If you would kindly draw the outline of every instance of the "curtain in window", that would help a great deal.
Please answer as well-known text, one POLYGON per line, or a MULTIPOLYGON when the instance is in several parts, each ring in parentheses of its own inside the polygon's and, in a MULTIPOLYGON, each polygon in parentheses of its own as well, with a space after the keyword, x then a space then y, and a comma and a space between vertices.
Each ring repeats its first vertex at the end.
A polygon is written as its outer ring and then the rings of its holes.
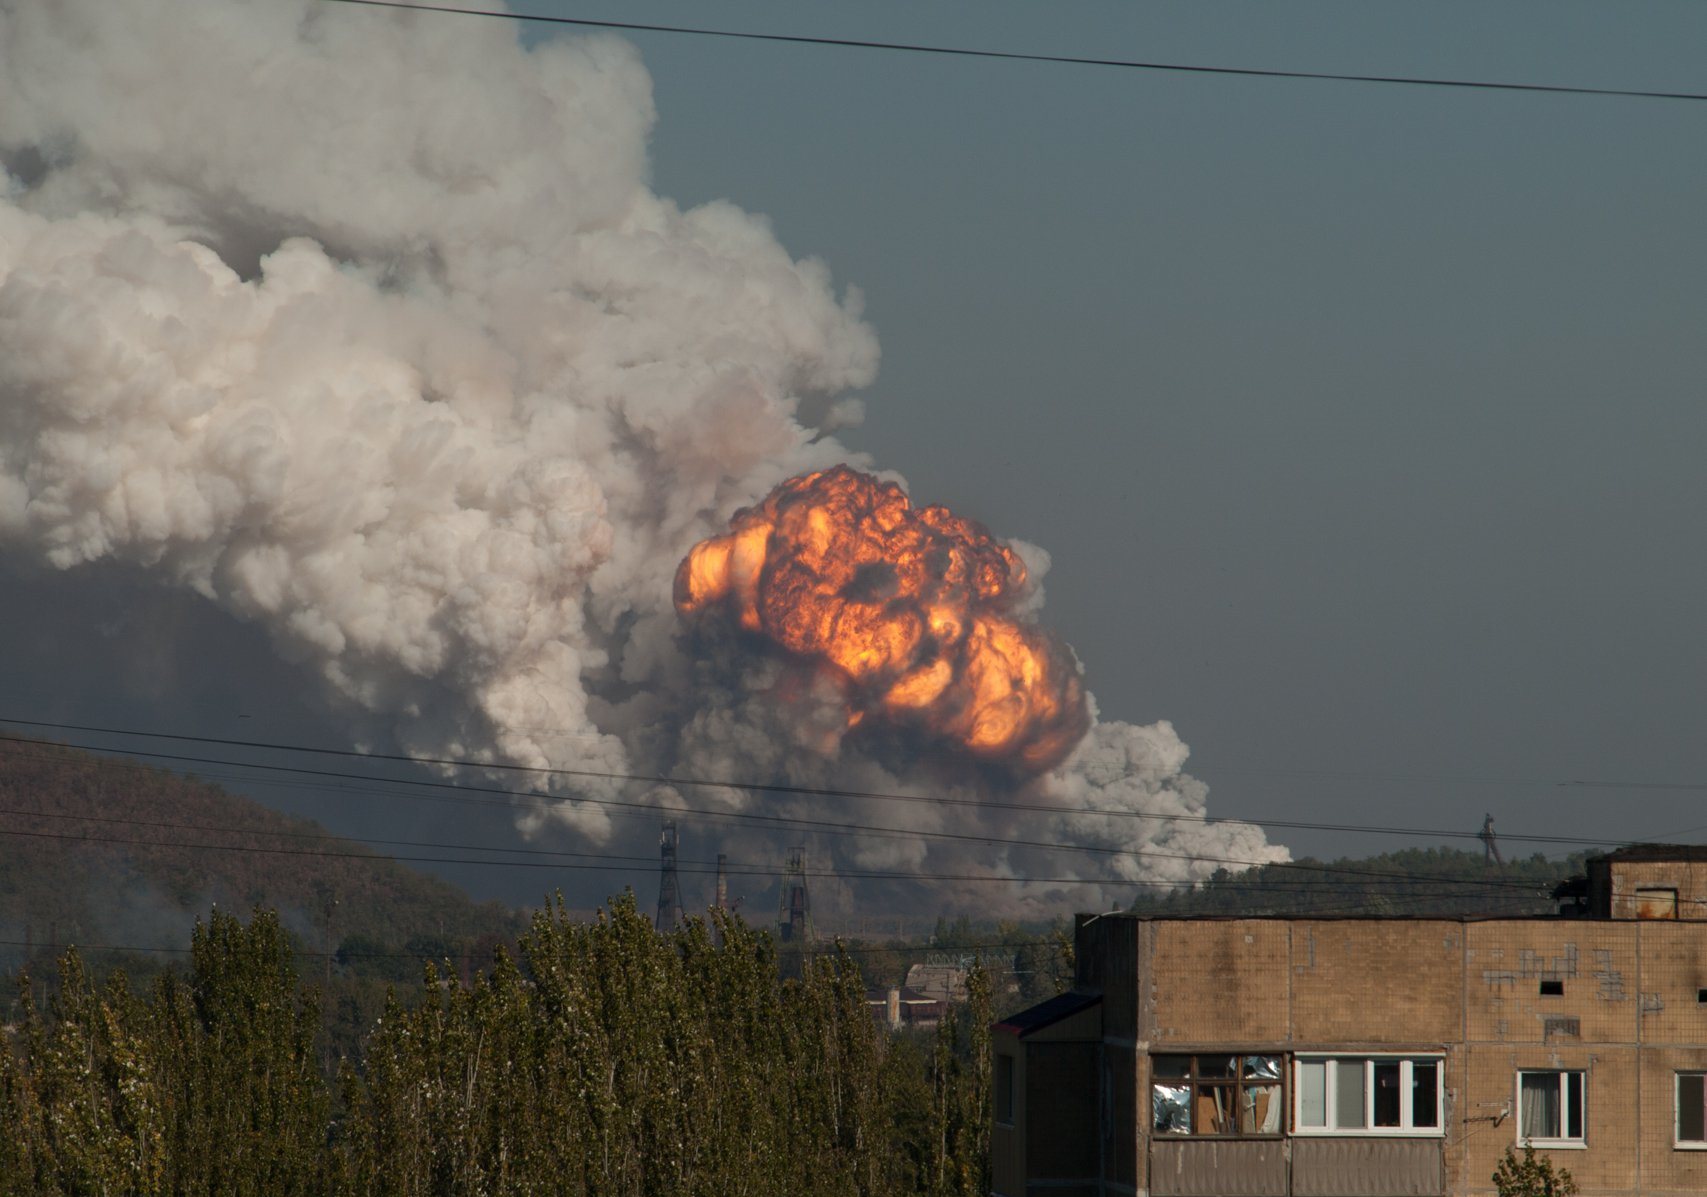
POLYGON ((1551 1139, 1560 1137, 1560 1076, 1552 1073, 1536 1074, 1525 1073, 1521 1076, 1522 1132, 1526 1139, 1551 1139))

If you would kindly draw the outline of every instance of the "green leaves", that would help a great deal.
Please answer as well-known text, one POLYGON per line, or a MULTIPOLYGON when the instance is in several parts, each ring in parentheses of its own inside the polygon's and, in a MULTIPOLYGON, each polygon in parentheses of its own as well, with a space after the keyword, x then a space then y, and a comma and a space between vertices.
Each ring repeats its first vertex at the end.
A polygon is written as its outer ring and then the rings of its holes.
POLYGON ((1568 1169, 1555 1167, 1550 1159, 1544 1156, 1537 1159, 1534 1147, 1525 1144, 1522 1158, 1517 1157, 1509 1146, 1492 1176, 1499 1197, 1572 1197, 1580 1191, 1568 1169))
POLYGON ((97 991, 74 952, 61 963, 61 991, 44 1018, 28 1000, 0 1058, 0 1120, 19 1132, 0 1137, 0 1193, 530 1193, 598 1197, 973 1195, 987 1190, 989 982, 975 971, 968 1004, 943 1023, 933 1047, 881 1032, 867 1009, 859 967, 840 950, 797 961, 798 976, 785 979, 771 938, 719 913, 660 936, 626 896, 590 925, 572 922, 560 905, 537 914, 516 961, 500 949, 489 972, 464 985, 428 967, 423 997, 407 1006, 393 995, 365 1034, 363 1055, 330 1082, 316 1066, 317 993, 298 984, 289 939, 275 915, 258 911, 247 923, 217 912, 194 932, 190 975, 166 974, 140 999, 120 974, 97 991))

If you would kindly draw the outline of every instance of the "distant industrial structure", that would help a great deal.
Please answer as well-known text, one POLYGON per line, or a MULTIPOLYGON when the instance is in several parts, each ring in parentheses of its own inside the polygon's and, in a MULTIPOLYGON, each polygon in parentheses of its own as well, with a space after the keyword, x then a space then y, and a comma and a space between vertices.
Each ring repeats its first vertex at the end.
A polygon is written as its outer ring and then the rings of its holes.
POLYGON ((801 845, 790 850, 780 890, 777 922, 779 938, 783 943, 809 944, 812 939, 811 907, 805 868, 805 847, 801 845))
MULTIPOLYGON (((810 896, 806 878, 804 844, 790 849, 779 889, 777 936, 783 942, 808 944, 813 937, 810 896)), ((660 831, 660 870, 655 926, 659 931, 671 931, 681 926, 685 918, 678 868, 679 837, 675 821, 666 821, 660 831)), ((737 913, 744 900, 741 896, 730 899, 727 855, 720 852, 717 856, 712 908, 730 914, 737 913)))
POLYGON ((683 920, 683 916, 677 867, 677 850, 678 844, 676 824, 671 820, 663 825, 660 836, 661 872, 655 926, 659 931, 669 931, 678 928, 683 920))

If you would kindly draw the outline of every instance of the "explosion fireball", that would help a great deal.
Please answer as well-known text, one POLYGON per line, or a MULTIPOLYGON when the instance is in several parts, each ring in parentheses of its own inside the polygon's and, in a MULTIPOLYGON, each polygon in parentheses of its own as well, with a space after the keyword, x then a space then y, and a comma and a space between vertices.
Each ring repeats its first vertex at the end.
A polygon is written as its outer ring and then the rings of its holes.
POLYGON ((923 727, 977 757, 1040 773, 1062 762, 1090 726, 1084 689, 1069 653, 1050 634, 1012 614, 1028 577, 1022 560, 980 526, 937 505, 914 508, 903 489, 843 465, 784 481, 764 501, 733 516, 729 533, 697 543, 677 569, 673 598, 683 618, 719 610, 784 650, 827 671, 844 684, 850 728, 869 716, 923 727))

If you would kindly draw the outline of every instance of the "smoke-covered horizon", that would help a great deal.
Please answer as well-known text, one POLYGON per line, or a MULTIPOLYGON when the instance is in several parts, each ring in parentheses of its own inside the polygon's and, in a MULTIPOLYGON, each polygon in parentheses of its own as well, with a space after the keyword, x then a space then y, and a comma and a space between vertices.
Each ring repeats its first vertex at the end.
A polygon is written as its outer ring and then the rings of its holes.
MULTIPOLYGON (((827 734, 821 702, 775 657, 683 632, 671 585, 684 554, 786 478, 842 463, 878 467, 834 438, 876 376, 879 348, 853 288, 837 289, 825 264, 790 257, 763 219, 722 201, 684 210, 648 188, 651 82, 633 47, 609 35, 557 39, 524 48, 505 24, 263 0, 34 4, 0 2, 0 515, 3 552, 69 572, 116 564, 204 598, 232 617, 264 627, 276 652, 318 677, 360 741, 489 762, 1060 805, 1045 819, 987 806, 842 804, 726 788, 681 795, 622 780, 563 782, 564 794, 894 826, 905 836, 824 838, 813 853, 845 869, 1105 880, 1106 888, 1063 882, 818 886, 814 897, 883 906, 925 889, 945 908, 1040 912, 1131 897, 1131 882, 1200 879, 1225 859, 1285 859, 1254 825, 1204 823, 1206 787, 1182 772, 1188 751, 1171 726, 1097 721, 1065 764, 1030 780, 966 766, 906 739, 827 734), (934 831, 1157 852, 1156 857, 1082 855, 927 838, 934 831)), ((549 842, 613 844, 619 833, 597 801, 518 814, 523 832, 549 842)), ((1033 579, 1027 612, 1041 607, 1045 551, 1010 541, 1033 579)), ((756 856, 784 838, 766 831, 725 833, 756 856)))

